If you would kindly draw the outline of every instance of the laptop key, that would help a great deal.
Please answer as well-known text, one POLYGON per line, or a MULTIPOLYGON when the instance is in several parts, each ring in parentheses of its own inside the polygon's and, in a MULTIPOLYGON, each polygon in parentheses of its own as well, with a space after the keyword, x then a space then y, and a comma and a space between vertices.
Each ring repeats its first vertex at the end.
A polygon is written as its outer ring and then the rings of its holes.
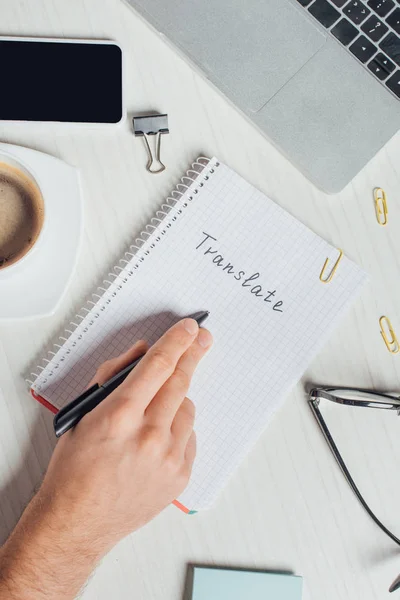
POLYGON ((366 63, 375 53, 377 49, 365 36, 361 35, 349 48, 352 53, 363 63, 366 63))
POLYGON ((351 23, 346 19, 342 18, 332 29, 331 32, 342 44, 346 46, 358 36, 359 30, 351 23))
POLYGON ((372 8, 379 16, 384 17, 392 10, 395 5, 394 1, 392 0, 369 0, 368 2, 368 6, 372 8))
POLYGON ((316 0, 310 7, 308 10, 324 27, 328 28, 340 18, 340 12, 335 9, 327 0, 316 0))
POLYGON ((387 71, 389 75, 390 74, 396 69, 396 65, 393 62, 389 60, 387 56, 382 53, 378 52, 379 53, 375 56, 373 60, 381 66, 383 70, 387 71))
POLYGON ((334 4, 338 7, 340 7, 344 6, 344 4, 348 1, 346 0, 331 0, 333 4, 334 4))
POLYGON ((351 0, 343 9, 344 14, 350 18, 356 25, 362 23, 367 17, 371 13, 370 9, 365 6, 360 0, 351 0))
POLYGON ((393 33, 391 31, 380 43, 379 45, 383 52, 392 60, 398 65, 400 66, 400 38, 393 33))
POLYGON ((368 68, 378 79, 382 81, 388 77, 390 73, 390 72, 383 68, 381 64, 375 59, 372 59, 368 64, 368 68))
POLYGON ((400 70, 399 70, 386 81, 386 85, 396 96, 400 98, 400 70))
POLYGON ((311 2, 313 0, 296 0, 304 7, 308 6, 311 2))
POLYGON ((380 40, 388 31, 388 27, 377 17, 373 15, 366 21, 364 23, 361 28, 364 33, 372 40, 376 42, 380 40))
POLYGON ((399 35, 400 33, 400 8, 396 8, 387 18, 386 21, 399 35))

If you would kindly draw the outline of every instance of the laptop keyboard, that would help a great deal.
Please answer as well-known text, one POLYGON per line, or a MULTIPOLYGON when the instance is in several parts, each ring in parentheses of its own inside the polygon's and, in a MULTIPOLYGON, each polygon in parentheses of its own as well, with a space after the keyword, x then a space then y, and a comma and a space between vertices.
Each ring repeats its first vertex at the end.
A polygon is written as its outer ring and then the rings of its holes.
POLYGON ((400 100, 400 0, 297 0, 308 12, 328 30, 344 46, 380 81, 400 100))

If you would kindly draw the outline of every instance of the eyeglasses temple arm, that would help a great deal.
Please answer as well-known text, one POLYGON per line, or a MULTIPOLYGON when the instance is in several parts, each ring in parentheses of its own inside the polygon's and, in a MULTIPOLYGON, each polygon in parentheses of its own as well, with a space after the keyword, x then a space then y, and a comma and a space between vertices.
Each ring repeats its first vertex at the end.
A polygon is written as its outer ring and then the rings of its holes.
POLYGON ((378 393, 368 390, 363 390, 352 388, 320 388, 313 388, 310 392, 310 398, 317 402, 321 398, 328 400, 335 403, 347 406, 360 407, 391 410, 400 413, 400 401, 399 397, 393 396, 386 394, 378 393), (350 391, 353 397, 346 397, 350 391))
POLYGON ((319 401, 315 399, 309 400, 309 405, 317 421, 330 449, 333 454, 347 481, 354 493, 365 510, 378 527, 390 538, 398 545, 400 546, 400 539, 398 538, 386 528, 383 524, 375 515, 365 501, 361 493, 355 483, 330 433, 325 421, 319 408, 319 401))

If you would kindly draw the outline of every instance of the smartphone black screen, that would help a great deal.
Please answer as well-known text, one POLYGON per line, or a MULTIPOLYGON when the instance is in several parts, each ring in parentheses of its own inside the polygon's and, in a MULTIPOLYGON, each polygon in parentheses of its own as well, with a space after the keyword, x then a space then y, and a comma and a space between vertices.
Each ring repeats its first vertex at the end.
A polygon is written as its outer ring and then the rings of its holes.
POLYGON ((118 123, 122 117, 122 57, 120 48, 113 44, 43 41, 21 41, 1 40, 0 45, 0 120, 33 121, 50 121, 92 123, 118 123))

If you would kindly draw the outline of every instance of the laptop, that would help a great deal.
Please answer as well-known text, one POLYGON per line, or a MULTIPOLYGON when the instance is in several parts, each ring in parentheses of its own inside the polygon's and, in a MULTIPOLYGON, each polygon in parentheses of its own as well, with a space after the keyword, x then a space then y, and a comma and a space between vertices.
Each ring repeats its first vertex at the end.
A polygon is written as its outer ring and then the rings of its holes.
POLYGON ((319 188, 328 193, 340 192, 400 127, 400 0, 126 0, 160 33, 164 36, 255 125, 264 133, 271 142, 319 188))

